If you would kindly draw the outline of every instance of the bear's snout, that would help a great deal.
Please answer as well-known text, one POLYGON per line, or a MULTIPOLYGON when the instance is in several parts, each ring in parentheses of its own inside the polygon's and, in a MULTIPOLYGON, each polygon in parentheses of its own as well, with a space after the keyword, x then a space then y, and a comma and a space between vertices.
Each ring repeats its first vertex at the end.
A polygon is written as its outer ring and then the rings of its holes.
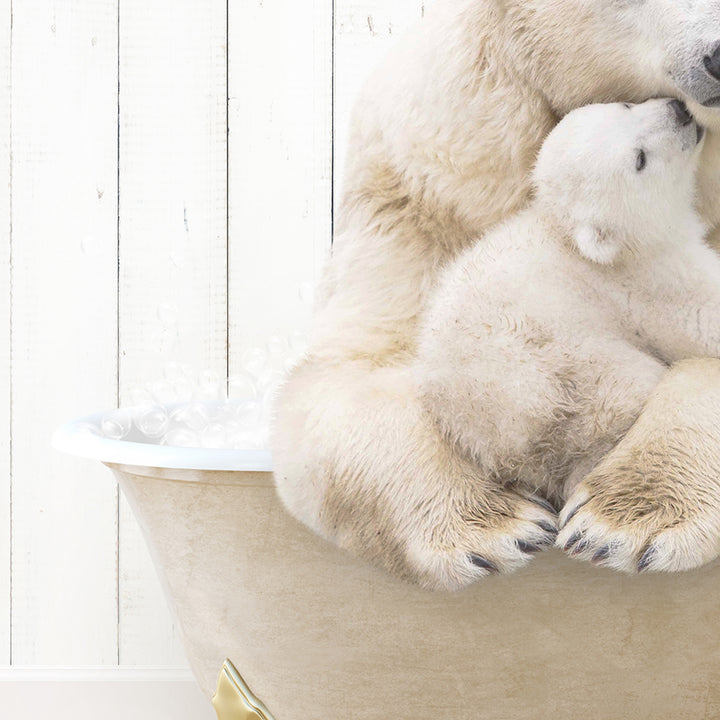
POLYGON ((687 108, 687 106, 681 100, 673 99, 668 103, 674 112, 676 119, 681 126, 685 126, 693 122, 693 117, 687 108))
POLYGON ((706 55, 704 58, 704 64, 707 71, 713 78, 720 80, 720 43, 711 55, 706 55))

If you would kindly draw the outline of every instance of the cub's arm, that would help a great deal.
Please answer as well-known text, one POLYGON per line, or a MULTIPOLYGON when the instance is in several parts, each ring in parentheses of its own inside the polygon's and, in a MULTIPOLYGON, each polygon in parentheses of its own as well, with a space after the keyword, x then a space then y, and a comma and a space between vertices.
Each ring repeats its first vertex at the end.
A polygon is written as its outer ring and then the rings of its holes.
POLYGON ((692 357, 720 357, 720 256, 705 244, 680 247, 655 267, 649 266, 640 282, 642 289, 638 292, 645 297, 633 307, 635 295, 628 293, 628 312, 634 315, 639 328, 638 334, 641 340, 650 346, 660 358, 669 363, 692 357))

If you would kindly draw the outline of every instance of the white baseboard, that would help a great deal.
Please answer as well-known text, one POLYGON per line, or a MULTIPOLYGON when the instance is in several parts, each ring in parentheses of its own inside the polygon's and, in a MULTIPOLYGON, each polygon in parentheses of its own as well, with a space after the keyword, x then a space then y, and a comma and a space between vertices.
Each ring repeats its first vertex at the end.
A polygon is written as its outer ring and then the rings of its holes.
POLYGON ((9 667, 0 669, 0 717, 16 720, 38 720, 46 717, 55 720, 217 720, 211 702, 201 693, 188 669, 123 667, 79 668, 9 667))

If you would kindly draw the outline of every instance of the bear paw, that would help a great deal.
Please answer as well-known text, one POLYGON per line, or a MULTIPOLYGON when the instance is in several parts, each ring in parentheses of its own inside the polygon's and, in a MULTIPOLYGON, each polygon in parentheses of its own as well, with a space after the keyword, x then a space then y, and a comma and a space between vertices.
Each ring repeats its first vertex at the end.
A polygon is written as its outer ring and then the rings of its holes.
POLYGON ((560 514, 560 530, 555 543, 573 558, 631 573, 654 571, 676 572, 696 568, 716 558, 720 550, 720 513, 697 502, 687 505, 676 497, 650 485, 633 489, 620 483, 601 486, 585 481, 571 495, 560 514))
POLYGON ((420 583, 431 589, 457 590, 485 576, 511 572, 527 564, 535 554, 553 545, 558 532, 556 511, 550 503, 540 497, 507 491, 499 498, 484 498, 483 505, 454 519, 448 519, 444 527, 436 527, 430 542, 417 540, 408 544, 409 558, 421 577, 420 583))

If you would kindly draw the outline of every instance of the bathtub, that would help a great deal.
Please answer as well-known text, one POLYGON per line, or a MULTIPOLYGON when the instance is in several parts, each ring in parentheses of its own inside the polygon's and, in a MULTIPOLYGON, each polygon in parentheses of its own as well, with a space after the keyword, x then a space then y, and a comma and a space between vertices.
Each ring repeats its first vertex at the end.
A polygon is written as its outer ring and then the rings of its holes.
POLYGON ((269 452, 181 449, 95 437, 81 429, 98 418, 85 418, 62 428, 53 439, 56 448, 104 462, 113 472, 138 519, 177 622, 194 675, 205 694, 214 701, 220 720, 434 720, 448 717, 457 720, 715 720, 720 717, 720 566, 717 562, 688 574, 629 577, 573 561, 553 549, 537 556, 528 568, 509 576, 491 577, 458 594, 431 593, 400 582, 315 536, 286 513, 275 494, 269 452))

